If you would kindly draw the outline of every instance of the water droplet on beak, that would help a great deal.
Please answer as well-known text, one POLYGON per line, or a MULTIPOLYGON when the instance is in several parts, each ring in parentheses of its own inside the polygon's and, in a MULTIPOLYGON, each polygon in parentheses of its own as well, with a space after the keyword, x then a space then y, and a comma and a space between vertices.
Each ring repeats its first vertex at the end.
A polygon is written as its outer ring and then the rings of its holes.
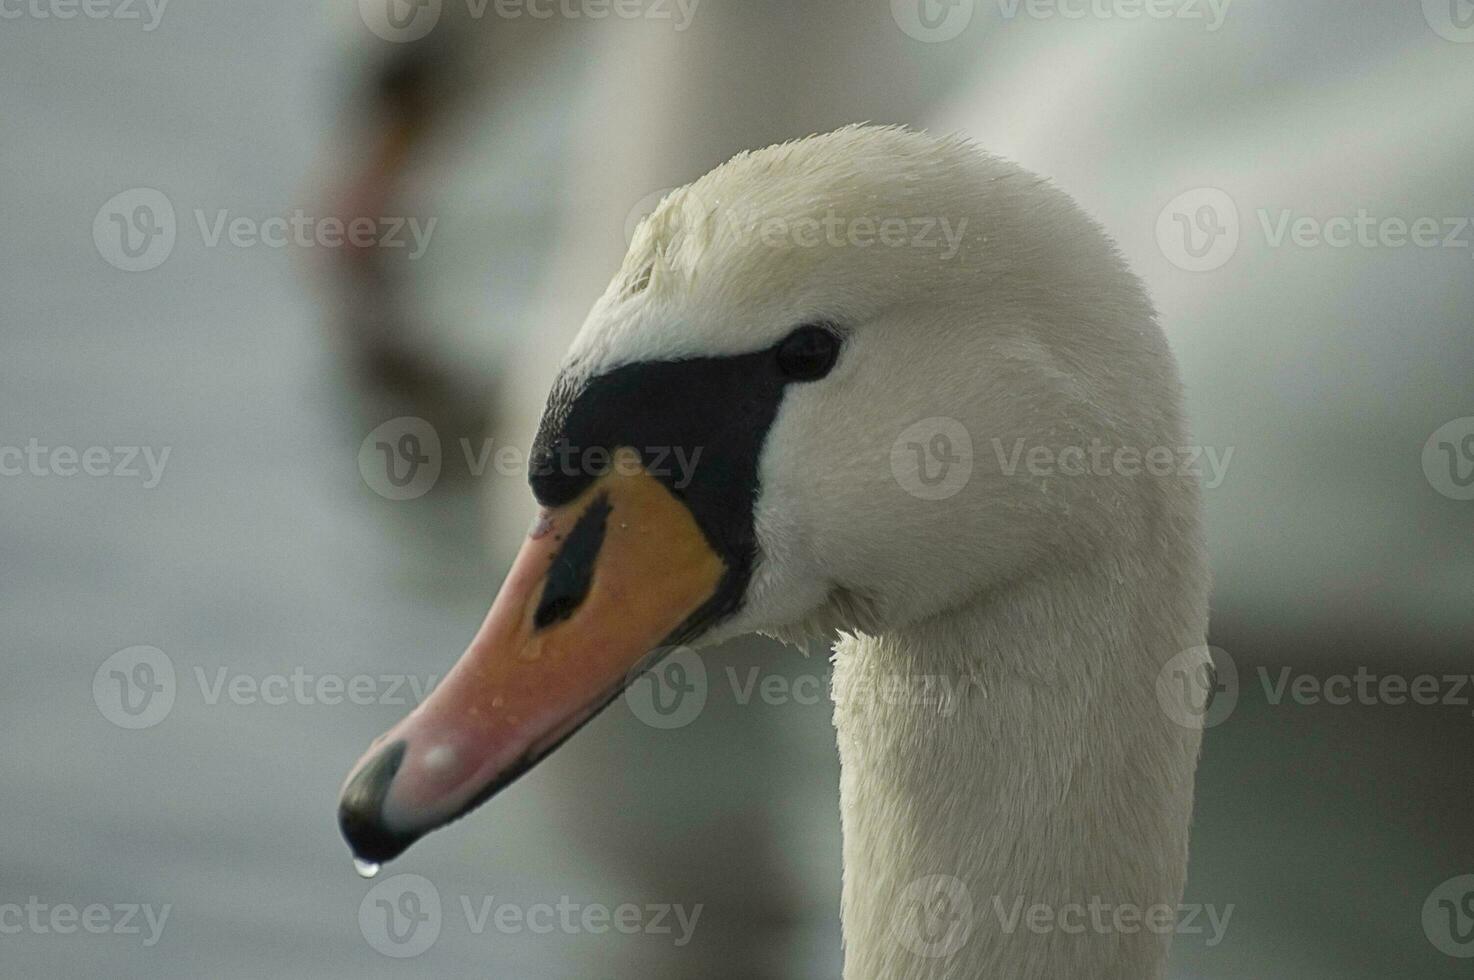
POLYGON ((356 872, 361 878, 367 879, 371 879, 379 873, 381 866, 379 863, 370 861, 355 857, 353 860, 353 865, 356 872))

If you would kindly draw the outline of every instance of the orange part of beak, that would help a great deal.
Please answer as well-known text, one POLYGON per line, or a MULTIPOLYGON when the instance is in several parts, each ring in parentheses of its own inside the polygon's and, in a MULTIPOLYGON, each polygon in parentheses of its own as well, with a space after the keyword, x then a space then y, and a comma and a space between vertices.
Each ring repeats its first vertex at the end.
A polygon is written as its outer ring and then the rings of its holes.
POLYGON ((570 504, 544 512, 520 552, 479 632, 448 676, 416 710, 377 741, 351 772, 340 798, 339 822, 357 857, 375 862, 391 859, 424 834, 465 814, 523 773, 617 696, 656 650, 713 597, 727 569, 688 510, 663 484, 640 469, 637 455, 625 449, 615 454, 613 468, 570 504))

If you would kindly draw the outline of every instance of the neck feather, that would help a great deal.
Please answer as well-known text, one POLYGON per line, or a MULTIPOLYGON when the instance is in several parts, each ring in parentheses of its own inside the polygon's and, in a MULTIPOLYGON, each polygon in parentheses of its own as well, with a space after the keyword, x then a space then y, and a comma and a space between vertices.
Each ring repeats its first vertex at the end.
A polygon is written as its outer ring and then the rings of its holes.
POLYGON ((1206 583, 1184 566, 1107 560, 1011 586, 947 614, 885 636, 847 638, 837 647, 834 680, 835 718, 841 754, 845 873, 846 980, 921 980, 927 978, 1046 980, 1068 977, 1149 980, 1163 976, 1170 935, 1161 918, 1168 907, 1174 923, 1186 873, 1188 829, 1200 732, 1175 722, 1157 701, 1157 675, 1173 656, 1205 642, 1206 583), (1158 915, 1156 931, 1114 926, 1116 909, 1126 916, 1158 915))

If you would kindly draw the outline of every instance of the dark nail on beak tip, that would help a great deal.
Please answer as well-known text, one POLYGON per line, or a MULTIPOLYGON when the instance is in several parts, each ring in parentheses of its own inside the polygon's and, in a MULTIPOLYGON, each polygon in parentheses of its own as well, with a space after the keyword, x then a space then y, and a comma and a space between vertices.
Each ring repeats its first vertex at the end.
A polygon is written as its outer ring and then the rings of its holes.
POLYGON ((407 742, 401 740, 387 746, 355 775, 343 792, 340 801, 338 815, 340 829, 355 856, 366 861, 377 863, 387 862, 403 853, 418 837, 394 834, 383 824, 383 804, 407 750, 407 742))

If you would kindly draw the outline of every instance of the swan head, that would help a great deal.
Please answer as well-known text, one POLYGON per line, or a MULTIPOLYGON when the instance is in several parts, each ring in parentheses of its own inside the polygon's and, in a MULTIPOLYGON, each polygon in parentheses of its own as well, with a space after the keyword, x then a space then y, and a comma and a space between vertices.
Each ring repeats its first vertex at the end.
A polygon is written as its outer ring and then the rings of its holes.
POLYGON ((1101 230, 1052 185, 965 143, 891 128, 854 127, 740 156, 667 198, 639 229, 621 268, 579 332, 553 388, 535 445, 529 483, 543 510, 477 638, 437 692, 361 759, 344 788, 339 821, 356 854, 376 862, 395 856, 421 835, 468 812, 568 737, 672 644, 700 646, 754 630, 790 639, 838 630, 880 633, 933 617, 1021 576, 1113 548, 1161 520, 1168 488, 1125 471, 1062 476, 1068 449, 1176 446, 1178 383, 1148 300, 1101 230))

